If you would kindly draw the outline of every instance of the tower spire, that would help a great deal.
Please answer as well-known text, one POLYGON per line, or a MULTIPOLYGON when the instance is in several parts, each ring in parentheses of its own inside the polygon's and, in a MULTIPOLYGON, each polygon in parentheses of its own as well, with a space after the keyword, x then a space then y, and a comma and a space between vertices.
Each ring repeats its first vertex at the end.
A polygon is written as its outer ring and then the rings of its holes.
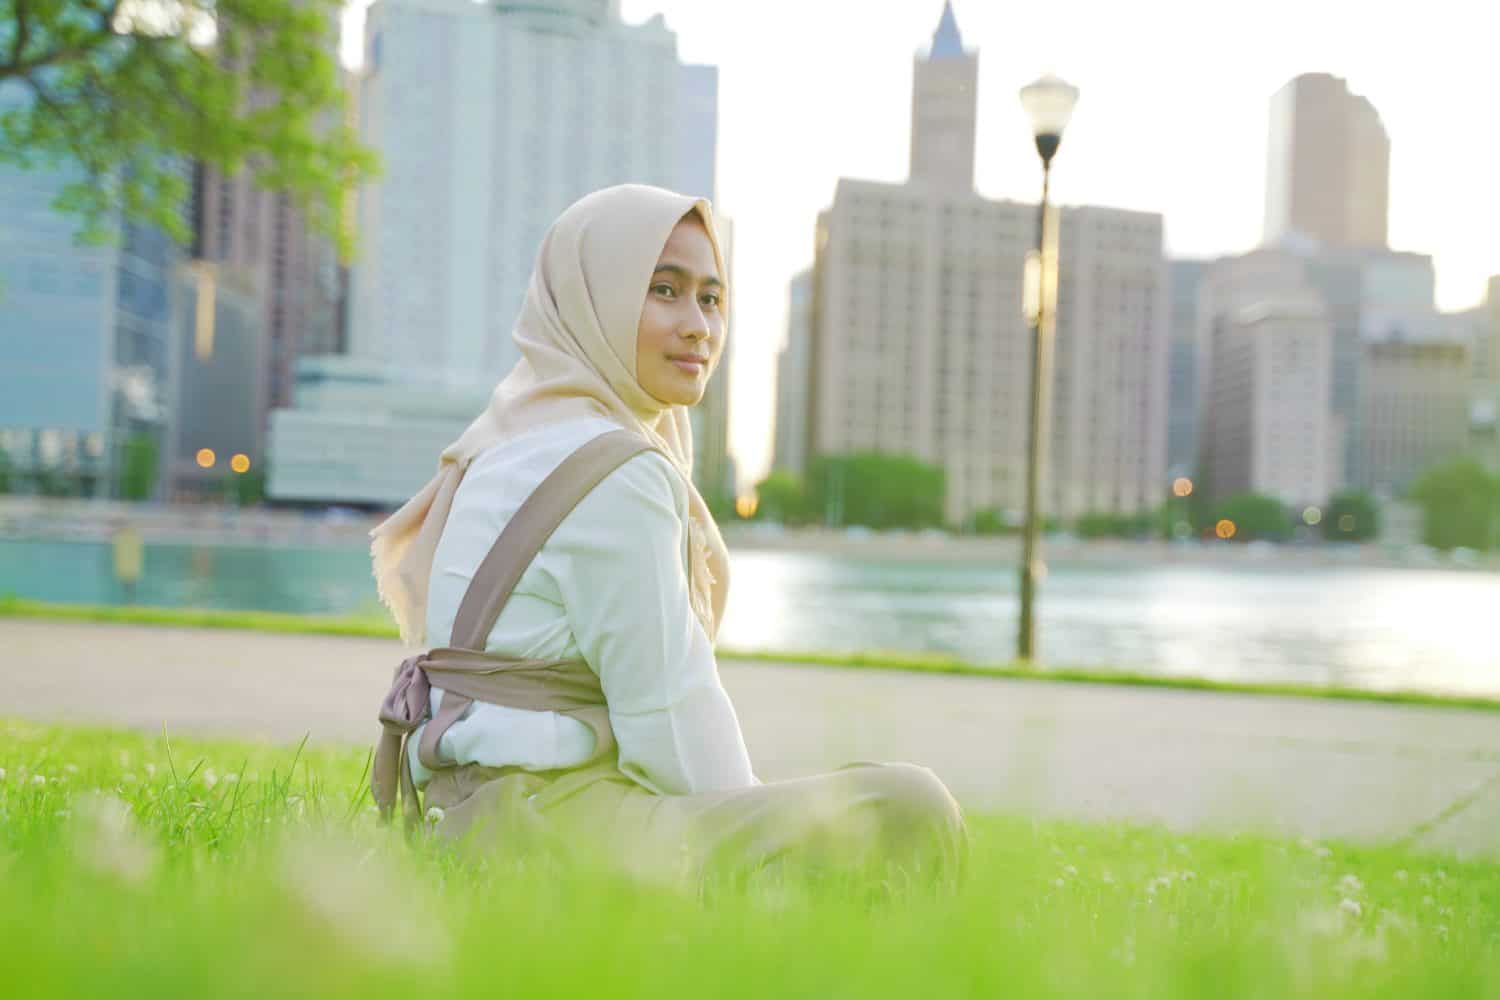
POLYGON ((937 28, 934 34, 929 58, 935 60, 953 58, 962 58, 965 54, 960 33, 952 7, 951 0, 945 0, 944 8, 937 28))

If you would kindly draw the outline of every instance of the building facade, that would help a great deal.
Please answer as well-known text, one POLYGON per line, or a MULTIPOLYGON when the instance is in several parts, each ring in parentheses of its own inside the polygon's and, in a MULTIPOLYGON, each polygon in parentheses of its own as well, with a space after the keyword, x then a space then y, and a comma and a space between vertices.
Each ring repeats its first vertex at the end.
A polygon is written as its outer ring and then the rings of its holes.
POLYGON ((1167 460, 1169 478, 1191 477, 1196 463, 1199 410, 1197 365, 1199 288, 1210 262, 1203 260, 1174 260, 1169 263, 1170 307, 1170 345, 1169 350, 1167 460))
MULTIPOLYGON (((674 36, 659 16, 637 27, 624 25, 610 0, 490 0, 379 0, 366 17, 365 64, 357 101, 360 139, 381 153, 385 173, 361 192, 356 209, 361 251, 352 268, 347 357, 304 360, 299 369, 296 409, 272 413, 268 494, 279 501, 399 504, 431 477, 438 455, 488 402, 489 392, 520 358, 511 333, 545 231, 564 208, 589 191, 623 182, 649 183, 713 198, 717 133, 717 70, 681 65, 674 36)), ((706 495, 733 492, 735 475, 728 451, 729 365, 727 352, 693 418, 696 447, 695 479, 706 495)), ((732 257, 732 229, 719 217, 727 255, 732 257)))
POLYGON ((773 469, 801 476, 807 472, 808 408, 810 388, 810 351, 812 339, 813 271, 809 268, 794 276, 788 288, 788 318, 786 340, 778 355, 773 456, 773 469))
MULTIPOLYGON (((1036 245, 1036 207, 982 199, 972 189, 973 94, 959 85, 976 77, 978 56, 963 53, 950 8, 946 7, 929 56, 920 62, 913 108, 913 177, 905 185, 843 179, 817 227, 809 344, 806 458, 859 451, 905 453, 944 468, 947 484, 946 519, 959 525, 983 509, 1018 513, 1023 508, 1032 334, 1022 312, 1025 255, 1036 245), (932 158, 916 147, 935 141, 947 152, 932 158), (950 162, 968 150, 966 162, 950 162)), ((1045 512, 1065 519, 1094 512, 1136 513, 1157 506, 1165 495, 1168 310, 1162 223, 1159 215, 1088 207, 1062 210, 1055 366, 1042 498, 1045 512)))
POLYGON ((1333 327, 1321 296, 1308 280, 1304 262, 1294 255, 1269 249, 1216 262, 1206 275, 1200 301, 1200 373, 1199 487, 1211 501, 1245 493, 1269 494, 1290 506, 1323 505, 1340 487, 1341 428, 1332 406, 1333 327))
POLYGON ((510 335, 543 234, 563 208, 591 190, 627 181, 673 187, 684 162, 698 163, 680 148, 677 117, 683 80, 674 37, 659 17, 637 27, 622 24, 606 0, 543 0, 476 4, 465 0, 382 0, 370 8, 366 24, 366 64, 360 101, 360 138, 381 153, 385 173, 360 194, 360 231, 364 250, 354 269, 351 353, 440 377, 445 371, 493 386, 519 358, 510 335))
MULTIPOLYGON (((143 436, 159 454, 169 405, 170 275, 181 254, 165 233, 131 223, 117 222, 111 241, 98 246, 80 246, 73 240, 81 220, 52 207, 61 190, 80 176, 67 166, 26 170, 0 165, 0 442, 11 490, 105 497, 118 496, 126 441, 143 436)), ((0 87, 0 109, 23 98, 17 90, 0 87)))
POLYGON ((1330 247, 1385 247, 1387 239, 1390 143, 1378 113, 1367 98, 1350 93, 1345 80, 1316 72, 1295 77, 1272 97, 1269 124, 1265 227, 1265 243, 1274 244, 1296 233, 1330 247))
POLYGON ((1459 457, 1468 451, 1470 442, 1471 370, 1470 347, 1465 342, 1436 340, 1420 341, 1389 340, 1365 344, 1365 373, 1361 393, 1362 426, 1361 451, 1362 486, 1385 498, 1398 497, 1430 467, 1459 457))

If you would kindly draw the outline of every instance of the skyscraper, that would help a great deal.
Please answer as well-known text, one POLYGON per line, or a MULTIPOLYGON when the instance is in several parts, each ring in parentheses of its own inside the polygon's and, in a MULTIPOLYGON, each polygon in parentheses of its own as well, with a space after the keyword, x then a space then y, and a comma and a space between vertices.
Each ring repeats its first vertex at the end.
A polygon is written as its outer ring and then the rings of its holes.
POLYGON ((1204 280, 1201 309, 1199 474, 1201 487, 1211 501, 1247 492, 1267 494, 1295 506, 1324 504, 1339 486, 1340 429, 1331 405, 1333 326, 1321 296, 1307 278, 1304 260, 1289 252, 1267 249, 1215 262, 1204 280))
MULTIPOLYGON (((518 357, 511 333, 544 232, 563 209, 590 190, 625 182, 656 184, 712 197, 717 133, 717 71, 678 63, 675 37, 659 15, 641 25, 624 25, 610 0, 488 0, 378 0, 367 17, 365 70, 358 100, 360 137, 384 158, 384 175, 361 192, 357 211, 360 249, 353 267, 348 357, 305 360, 300 366, 296 408, 273 413, 270 496, 287 501, 342 501, 384 506, 402 502, 430 476, 440 449, 459 435, 518 357)), ((697 481, 706 494, 732 489, 733 471, 727 452, 729 370, 725 360, 693 417, 697 432, 697 481)), ((721 225, 729 255, 733 238, 726 220, 721 225)))
POLYGON ((773 461, 773 469, 802 475, 806 472, 810 367, 809 358, 812 336, 813 271, 809 269, 800 272, 791 279, 788 292, 789 304, 786 340, 778 356, 773 461))
POLYGON ((946 2, 926 58, 914 56, 910 157, 911 182, 930 184, 954 194, 973 190, 976 127, 978 54, 965 52, 951 2, 946 2))
MULTIPOLYGON (((60 190, 82 174, 68 165, 25 170, 4 164, 0 169, 0 450, 4 450, 14 489, 24 492, 63 492, 100 497, 117 496, 127 440, 140 435, 159 456, 170 397, 171 275, 181 256, 175 244, 161 231, 117 218, 114 243, 80 246, 73 238, 81 220, 51 207, 60 190)), ((0 109, 26 98, 18 89, 0 86, 0 109)))
POLYGON ((381 154, 385 173, 361 195, 360 224, 363 252, 354 269, 351 353, 401 366, 493 385, 519 357, 510 335, 543 234, 562 209, 591 190, 626 181, 674 187, 683 161, 676 120, 683 78, 674 35, 659 16, 640 26, 625 25, 612 15, 608 0, 546 0, 476 3, 466 0, 381 0, 368 11, 360 136, 381 154))
POLYGON ((1323 73, 1302 74, 1285 85, 1272 99, 1269 125, 1265 225, 1265 242, 1273 245, 1294 234, 1310 238, 1327 247, 1385 247, 1387 240, 1390 144, 1378 112, 1367 98, 1350 93, 1344 80, 1323 73))
MULTIPOLYGON (((951 8, 945 6, 930 55, 918 61, 918 93, 913 105, 913 177, 904 185, 840 179, 832 206, 819 217, 808 352, 807 457, 870 450, 910 454, 945 469, 947 485, 946 518, 956 524, 982 509, 1020 510, 1023 499, 1031 335, 1022 314, 1024 258, 1035 242, 1035 206, 982 199, 972 190, 973 95, 957 85, 976 78, 978 55, 963 54, 951 8)), ((1063 518, 1090 512, 1136 513, 1156 506, 1164 490, 1168 316, 1161 216, 1083 206, 1061 212, 1061 265, 1049 474, 1043 485, 1044 509, 1063 518)))

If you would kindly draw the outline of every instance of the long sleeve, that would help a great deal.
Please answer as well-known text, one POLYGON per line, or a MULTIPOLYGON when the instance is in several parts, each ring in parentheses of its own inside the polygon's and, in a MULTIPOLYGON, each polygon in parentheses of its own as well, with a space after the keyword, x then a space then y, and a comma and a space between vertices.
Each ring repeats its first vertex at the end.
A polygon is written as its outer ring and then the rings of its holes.
POLYGON ((661 456, 649 452, 631 459, 593 490, 569 517, 569 524, 584 529, 568 533, 565 569, 556 579, 580 654, 599 676, 619 746, 621 770, 647 788, 663 794, 692 794, 748 786, 756 783, 737 717, 719 678, 711 642, 690 607, 685 566, 686 495, 676 473, 661 456))

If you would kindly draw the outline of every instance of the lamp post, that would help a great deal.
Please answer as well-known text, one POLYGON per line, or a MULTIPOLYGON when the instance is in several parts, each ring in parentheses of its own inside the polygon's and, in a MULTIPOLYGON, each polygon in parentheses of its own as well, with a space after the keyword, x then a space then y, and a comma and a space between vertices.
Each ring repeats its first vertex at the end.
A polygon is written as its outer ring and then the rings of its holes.
POLYGON ((1034 139, 1043 167, 1043 187, 1038 219, 1036 284, 1031 357, 1030 398, 1024 533, 1020 586, 1020 616, 1018 638, 1018 659, 1032 661, 1035 651, 1034 606, 1040 563, 1037 553, 1039 528, 1038 500, 1042 437, 1052 338, 1055 329, 1056 233, 1049 233, 1050 166, 1079 95, 1077 88, 1054 76, 1046 75, 1020 90, 1020 100, 1031 121, 1034 139))

